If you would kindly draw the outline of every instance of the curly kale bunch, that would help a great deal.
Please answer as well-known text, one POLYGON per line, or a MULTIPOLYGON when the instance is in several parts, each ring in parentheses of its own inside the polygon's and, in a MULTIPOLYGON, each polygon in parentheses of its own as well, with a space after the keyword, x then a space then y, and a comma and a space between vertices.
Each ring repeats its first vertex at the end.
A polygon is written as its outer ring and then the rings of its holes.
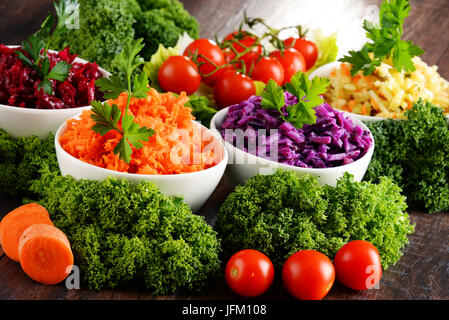
POLYGON ((441 108, 430 103, 419 100, 406 114, 408 121, 401 121, 389 120, 367 124, 373 135, 376 143, 373 158, 365 176, 366 181, 378 182, 382 176, 390 177, 401 186, 407 198, 408 206, 432 213, 449 211, 449 129, 441 108))
POLYGON ((175 45, 178 38, 182 33, 186 32, 193 38, 198 38, 199 27, 197 22, 184 8, 178 0, 79 0, 80 6, 80 28, 65 31, 52 39, 52 48, 59 49, 70 47, 71 52, 77 54, 84 59, 98 63, 102 67, 113 73, 118 72, 118 63, 116 58, 127 42, 134 38, 143 38, 146 45, 142 53, 145 59, 149 60, 151 56, 157 49, 159 42, 166 47, 175 45))
POLYGON ((142 13, 137 20, 138 22, 135 27, 137 37, 144 37, 146 45, 143 49, 142 54, 146 61, 150 61, 151 55, 157 51, 159 44, 163 44, 165 48, 175 46, 180 35, 186 32, 193 38, 198 38, 199 34, 199 26, 196 20, 184 9, 183 4, 176 0, 137 0, 142 8, 142 13))
POLYGON ((274 175, 258 175, 252 178, 243 186, 239 186, 226 200, 220 210, 215 228, 222 240, 223 256, 227 258, 239 250, 246 248, 256 249, 267 254, 277 267, 281 267, 288 257, 299 250, 310 249, 321 251, 332 259, 337 251, 350 240, 367 240, 377 247, 384 269, 397 262, 402 255, 401 251, 408 241, 407 235, 413 232, 414 227, 410 222, 406 209, 405 197, 400 194, 401 190, 391 179, 381 178, 379 184, 354 182, 352 175, 346 174, 338 181, 337 187, 322 186, 316 178, 308 175, 300 177, 289 171, 278 170, 274 175))
POLYGON ((49 211, 52 220, 56 226, 65 232, 71 242, 76 264, 80 267, 81 276, 91 289, 113 288, 135 282, 142 282, 156 294, 164 294, 173 293, 176 289, 198 290, 203 288, 210 277, 214 275, 220 266, 219 256, 220 244, 215 231, 205 222, 204 217, 193 214, 188 206, 179 198, 168 198, 151 182, 142 182, 136 185, 110 178, 102 182, 83 180, 77 181, 70 177, 63 177, 56 173, 47 170, 40 179, 33 182, 31 189, 42 200, 38 201, 49 211))
POLYGON ((15 139, 3 130, 0 129, 0 196, 25 196, 29 195, 29 189, 31 181, 40 177, 39 171, 43 168, 48 168, 53 171, 59 171, 55 152, 54 141, 54 137, 52 134, 47 140, 40 140, 37 136, 26 137, 22 137, 15 139))

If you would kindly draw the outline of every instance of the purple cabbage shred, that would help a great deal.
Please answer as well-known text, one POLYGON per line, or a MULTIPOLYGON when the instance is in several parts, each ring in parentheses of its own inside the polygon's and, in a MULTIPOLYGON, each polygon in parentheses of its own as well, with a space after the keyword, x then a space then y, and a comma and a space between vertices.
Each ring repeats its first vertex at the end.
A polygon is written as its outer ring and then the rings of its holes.
MULTIPOLYGON (((270 152, 272 145, 277 144, 277 162, 284 164, 307 168, 324 168, 335 167, 351 163, 364 156, 373 143, 369 133, 359 126, 353 124, 352 120, 342 112, 333 109, 329 104, 325 103, 314 108, 316 113, 317 119, 316 123, 311 125, 305 124, 302 129, 296 129, 291 123, 280 120, 278 110, 265 109, 261 108, 261 96, 252 96, 247 100, 229 107, 226 119, 221 126, 221 133, 224 138, 238 148, 257 156, 273 160, 273 156, 270 152)), ((296 97, 288 92, 284 93, 286 104, 283 109, 288 114, 288 107, 298 102, 296 97)))

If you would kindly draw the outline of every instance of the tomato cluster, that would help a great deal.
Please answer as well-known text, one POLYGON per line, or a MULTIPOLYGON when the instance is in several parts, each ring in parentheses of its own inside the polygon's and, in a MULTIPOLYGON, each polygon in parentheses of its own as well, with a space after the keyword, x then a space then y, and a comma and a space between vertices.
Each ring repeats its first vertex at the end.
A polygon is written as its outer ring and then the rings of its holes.
POLYGON ((256 93, 256 87, 254 81, 260 81, 266 84, 271 78, 281 86, 288 82, 295 73, 299 71, 305 72, 314 65, 318 57, 318 49, 314 43, 304 38, 289 38, 283 41, 282 49, 276 50, 268 54, 261 44, 261 38, 244 31, 235 31, 226 36, 220 45, 208 39, 197 39, 188 46, 183 53, 183 57, 171 57, 165 61, 158 73, 159 82, 163 90, 178 93, 184 91, 188 94, 192 94, 199 88, 201 81, 207 85, 213 88, 213 96, 218 107, 223 108, 247 99, 256 93))
MULTIPOLYGON (((348 243, 341 248, 334 257, 334 263, 324 254, 314 250, 302 250, 291 255, 284 264, 282 270, 282 278, 285 289, 294 297, 303 300, 319 300, 325 297, 332 287, 336 278, 344 285, 355 290, 363 290, 372 288, 379 283, 382 273, 381 262, 377 248, 368 241, 356 240, 348 243)), ((270 259, 264 254, 256 250, 246 249, 238 252, 229 259, 225 269, 225 277, 229 287, 236 293, 245 297, 253 297, 261 295, 268 290, 274 280, 274 268, 270 259)))

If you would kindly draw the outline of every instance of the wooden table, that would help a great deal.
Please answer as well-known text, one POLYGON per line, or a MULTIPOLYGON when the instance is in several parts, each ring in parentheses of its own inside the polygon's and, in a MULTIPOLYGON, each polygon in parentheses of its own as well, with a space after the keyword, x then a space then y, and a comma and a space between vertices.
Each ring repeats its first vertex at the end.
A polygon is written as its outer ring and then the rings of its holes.
MULTIPOLYGON (((449 299, 449 215, 445 213, 434 215, 424 213, 410 212, 412 222, 416 224, 416 232, 409 237, 410 242, 405 249, 405 254, 397 264, 384 272, 379 289, 357 292, 347 289, 336 283, 326 299, 449 299)), ((6 257, 0 249, 0 299, 172 299, 234 299, 239 298, 228 290, 223 281, 213 285, 201 294, 191 295, 180 293, 176 295, 153 297, 149 291, 140 289, 90 291, 86 289, 76 290, 67 290, 63 285, 51 286, 40 285, 29 279, 22 271, 19 265, 6 257)), ((220 38, 237 27, 244 9, 252 16, 259 16, 265 18, 267 22, 277 27, 302 23, 296 19, 302 11, 311 10, 309 4, 315 1, 271 0, 184 0, 185 7, 199 20, 201 28, 201 36, 212 38, 216 33, 220 38)), ((420 1, 411 1, 412 11, 405 24, 405 38, 411 39, 427 51, 423 58, 429 64, 437 64, 443 77, 449 80, 449 32, 449 0, 432 0, 420 1)), ((51 7, 52 0, 0 1, 0 26, 0 43, 18 44, 28 35, 36 30, 46 13, 51 7)), ((346 19, 348 25, 357 14, 364 15, 376 5, 380 4, 381 0, 345 1, 349 5, 346 10, 336 11, 335 18, 321 16, 332 12, 324 9, 338 1, 323 0, 323 11, 314 11, 318 22, 327 23, 326 27, 331 29, 335 19, 340 21, 340 27, 345 28, 346 19), (359 8, 359 13, 353 12, 355 7, 359 8)), ((219 207, 232 189, 224 178, 213 195, 199 213, 205 216, 210 225, 214 223, 219 207)), ((269 299, 291 299, 278 281, 262 298, 269 299)), ((0 202, 0 218, 19 204, 19 200, 2 198, 0 202)))

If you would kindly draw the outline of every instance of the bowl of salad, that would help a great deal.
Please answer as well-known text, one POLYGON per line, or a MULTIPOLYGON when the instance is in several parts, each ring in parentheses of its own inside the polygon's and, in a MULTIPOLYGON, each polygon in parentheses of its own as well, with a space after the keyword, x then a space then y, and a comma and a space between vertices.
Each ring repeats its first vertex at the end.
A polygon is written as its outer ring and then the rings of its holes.
POLYGON ((330 81, 330 86, 324 94, 324 100, 333 107, 351 113, 356 117, 365 121, 377 121, 385 119, 405 119, 407 110, 412 109, 413 105, 421 99, 441 107, 447 118, 449 114, 449 82, 439 75, 437 66, 429 66, 419 57, 425 53, 423 49, 409 40, 402 39, 405 19, 409 16, 411 8, 409 2, 404 2, 402 6, 398 6, 393 2, 383 2, 379 12, 379 24, 374 24, 366 19, 363 24, 368 41, 359 51, 350 51, 336 63, 325 65, 313 72, 311 76, 329 77, 330 81))
MULTIPOLYGON (((329 105, 310 95, 301 99, 289 92, 273 91, 271 87, 267 87, 262 97, 254 96, 247 100, 219 111, 211 121, 211 129, 220 134, 225 143, 230 158, 227 173, 233 182, 241 184, 256 174, 271 174, 276 167, 292 171, 300 175, 309 174, 318 177, 320 183, 335 186, 338 178, 346 172, 352 173, 356 181, 361 181, 372 157, 374 149, 374 139, 366 125, 356 118, 334 109, 329 105), (304 108, 311 108, 310 113, 316 115, 309 120, 285 116, 297 114, 304 108), (278 110, 269 107, 274 101, 269 99, 278 96, 278 110), (298 125, 298 119, 306 123, 298 125), (307 105, 310 101, 313 105, 307 105)), ((319 90, 308 90, 314 91, 319 95, 319 90)), ((304 73, 303 82, 307 81, 304 73)), ((300 97, 304 92, 298 91, 300 97)))
POLYGON ((34 135, 44 139, 50 133, 55 133, 62 122, 78 113, 82 110, 90 108, 89 103, 94 100, 102 99, 103 95, 95 85, 95 80, 110 76, 108 72, 97 65, 81 59, 70 53, 68 48, 59 52, 50 50, 46 54, 47 62, 39 62, 39 64, 48 63, 48 73, 43 77, 41 72, 46 72, 39 68, 36 68, 26 62, 26 58, 32 63, 32 59, 26 51, 20 46, 7 46, 0 43, 0 127, 14 137, 24 137, 34 135))
POLYGON ((330 85, 324 96, 325 101, 335 108, 352 114, 362 121, 381 121, 385 119, 405 119, 405 112, 410 109, 421 98, 441 107, 445 115, 449 117, 449 82, 438 74, 436 66, 429 66, 417 56, 411 60, 416 70, 407 72, 403 70, 399 72, 395 69, 391 60, 385 60, 376 67, 373 73, 366 76, 360 71, 352 77, 351 72, 351 65, 344 62, 333 62, 323 66, 311 73, 310 77, 329 77, 330 85))
POLYGON ((111 177, 137 183, 142 180, 147 180, 156 184, 162 192, 169 196, 182 196, 187 204, 195 211, 201 208, 214 191, 223 176, 228 160, 228 155, 219 136, 194 120, 191 109, 184 105, 189 99, 184 93, 179 96, 169 93, 159 93, 154 89, 149 89, 148 96, 139 99, 131 98, 128 111, 133 115, 134 122, 125 132, 126 120, 118 120, 125 117, 124 113, 128 100, 125 92, 116 99, 109 100, 103 104, 118 106, 117 127, 106 132, 96 132, 94 127, 100 124, 93 119, 99 115, 95 107, 67 120, 59 128, 55 136, 55 145, 58 162, 62 175, 70 175, 76 179, 101 180, 111 177), (148 130, 146 136, 142 134, 143 130, 148 130), (127 155, 127 146, 131 154, 127 155), (132 131, 133 126, 137 129, 132 131))

